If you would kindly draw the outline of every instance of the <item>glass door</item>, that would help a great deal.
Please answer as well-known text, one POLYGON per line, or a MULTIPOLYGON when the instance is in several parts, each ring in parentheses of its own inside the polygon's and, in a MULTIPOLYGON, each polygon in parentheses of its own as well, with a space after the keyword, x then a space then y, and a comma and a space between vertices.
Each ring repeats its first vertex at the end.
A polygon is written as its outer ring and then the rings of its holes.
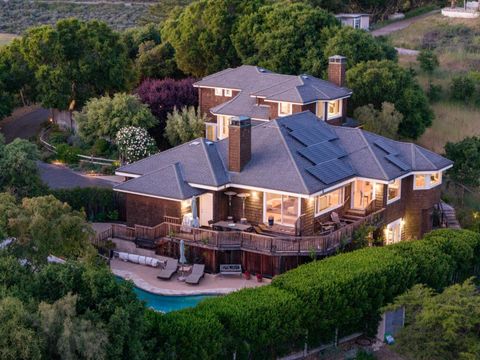
POLYGON ((362 210, 366 209, 371 202, 371 201, 375 199, 374 183, 369 181, 357 180, 352 185, 352 208, 362 210))
POLYGON ((265 193, 264 199, 264 213, 265 217, 264 221, 267 222, 270 217, 273 217, 274 223, 284 225, 290 226, 294 226, 300 212, 300 203, 299 198, 293 196, 270 193, 265 193))

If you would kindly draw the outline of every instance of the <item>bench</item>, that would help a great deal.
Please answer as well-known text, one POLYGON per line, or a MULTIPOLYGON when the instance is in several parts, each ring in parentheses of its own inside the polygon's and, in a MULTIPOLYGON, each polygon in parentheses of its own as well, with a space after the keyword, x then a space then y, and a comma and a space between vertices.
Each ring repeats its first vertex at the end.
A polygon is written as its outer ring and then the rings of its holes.
POLYGON ((220 274, 223 275, 242 275, 242 268, 241 264, 221 264, 220 267, 220 274))

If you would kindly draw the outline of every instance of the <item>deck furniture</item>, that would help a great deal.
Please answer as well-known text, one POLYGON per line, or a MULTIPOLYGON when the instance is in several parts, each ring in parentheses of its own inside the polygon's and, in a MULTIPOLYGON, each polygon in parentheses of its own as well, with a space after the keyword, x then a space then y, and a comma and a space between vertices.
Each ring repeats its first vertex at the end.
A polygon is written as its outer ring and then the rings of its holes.
POLYGON ((223 275, 238 275, 242 276, 242 268, 241 264, 221 264, 220 267, 220 274, 223 275))
POLYGON ((177 270, 178 266, 178 260, 174 259, 175 260, 168 260, 166 264, 164 269, 162 269, 160 273, 157 277, 158 279, 165 280, 169 280, 177 270))
POLYGON ((200 280, 204 275, 205 265, 203 264, 194 264, 192 268, 191 274, 186 277, 185 282, 189 284, 197 285, 199 284, 200 280))
POLYGON ((224 231, 248 231, 252 229, 252 225, 251 224, 247 224, 237 223, 226 221, 220 221, 215 223, 211 226, 215 229, 218 229, 224 231))
POLYGON ((332 212, 331 215, 331 219, 334 224, 339 228, 353 222, 353 221, 346 219, 340 219, 339 214, 336 212, 332 212))

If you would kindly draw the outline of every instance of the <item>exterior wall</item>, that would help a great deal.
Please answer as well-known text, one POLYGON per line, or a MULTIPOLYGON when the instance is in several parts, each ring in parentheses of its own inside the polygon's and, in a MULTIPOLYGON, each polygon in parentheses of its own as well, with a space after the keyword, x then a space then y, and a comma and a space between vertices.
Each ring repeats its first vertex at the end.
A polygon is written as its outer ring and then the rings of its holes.
MULTIPOLYGON (((313 113, 314 114, 316 114, 316 103, 310 103, 312 104, 308 104, 299 106, 301 108, 297 111, 293 111, 295 112, 298 112, 307 111, 307 110, 313 113)), ((295 108, 296 104, 295 106, 294 104, 294 110, 295 108)))
POLYGON ((250 161, 251 157, 251 126, 249 122, 248 125, 240 126, 232 124, 229 127, 228 155, 228 167, 229 171, 240 172, 246 164, 250 161))
POLYGON ((128 226, 132 226, 136 224, 147 226, 154 226, 159 224, 164 221, 164 216, 181 217, 182 213, 181 207, 181 203, 182 202, 155 198, 131 194, 126 194, 126 221, 128 226))
MULTIPOLYGON (((250 197, 247 198, 245 202, 245 216, 248 222, 255 224, 263 223, 263 192, 256 192, 245 190, 246 189, 229 188, 228 191, 233 191, 237 193, 250 193, 250 197)), ((235 221, 239 221, 242 217, 243 213, 242 206, 242 199, 236 196, 232 196, 232 215, 235 221)), ((225 203, 227 204, 227 211, 228 209, 228 196, 223 195, 225 203)))
POLYGON ((215 119, 211 113, 210 113, 209 109, 213 107, 226 102, 230 100, 237 95, 240 91, 232 91, 232 97, 218 96, 215 95, 215 89, 211 88, 199 88, 199 104, 201 112, 206 114, 211 121, 215 119))
POLYGON ((334 62, 330 61, 328 67, 328 81, 329 81, 337 85, 342 87, 345 86, 346 74, 346 63, 344 58, 341 62, 334 62))

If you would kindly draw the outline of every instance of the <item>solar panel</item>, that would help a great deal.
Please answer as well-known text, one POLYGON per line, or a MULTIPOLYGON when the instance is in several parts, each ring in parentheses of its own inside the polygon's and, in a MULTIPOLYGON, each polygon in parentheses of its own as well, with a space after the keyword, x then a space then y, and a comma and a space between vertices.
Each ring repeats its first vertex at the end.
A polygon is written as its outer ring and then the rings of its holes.
POLYGON ((294 138, 299 141, 306 146, 313 145, 328 140, 332 140, 336 138, 333 134, 327 131, 322 131, 322 129, 316 128, 301 128, 291 132, 290 135, 294 138))
POLYGON ((298 153, 313 163, 317 164, 334 159, 348 155, 345 151, 331 142, 325 141, 320 143, 312 145, 302 149, 298 150, 298 153))
POLYGON ((388 153, 389 154, 398 154, 398 151, 390 145, 381 139, 376 139, 378 140, 375 140, 374 144, 384 151, 388 153))
POLYGON ((339 159, 336 159, 321 163, 306 169, 308 172, 321 181, 326 184, 331 184, 333 183, 351 176, 355 174, 351 166, 339 159))
POLYGON ((406 171, 410 169, 410 168, 408 165, 393 154, 391 154, 386 156, 385 157, 385 158, 396 166, 400 168, 401 170, 406 171))

